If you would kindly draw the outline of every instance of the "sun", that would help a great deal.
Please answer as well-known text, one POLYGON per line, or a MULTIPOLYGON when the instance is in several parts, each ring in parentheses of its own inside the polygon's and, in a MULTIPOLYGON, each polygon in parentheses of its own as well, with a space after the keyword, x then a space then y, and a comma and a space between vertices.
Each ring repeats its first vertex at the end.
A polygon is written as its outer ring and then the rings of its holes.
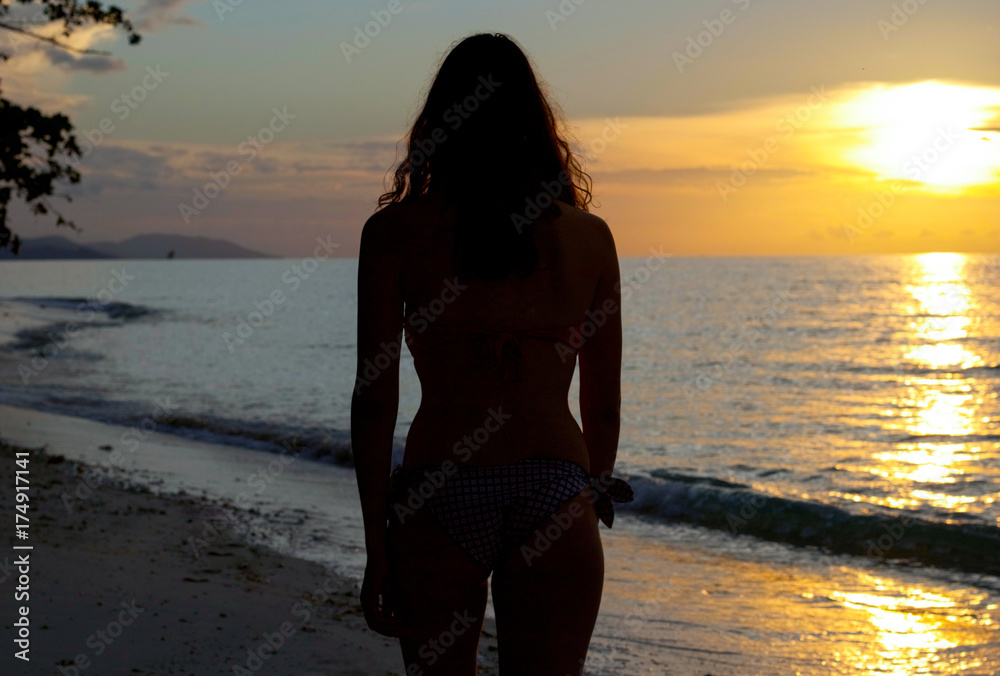
POLYGON ((836 114, 839 124, 857 130, 859 143, 844 150, 844 159, 853 165, 877 174, 880 179, 899 179, 917 182, 932 188, 961 188, 1000 182, 1000 89, 931 81, 894 86, 882 84, 856 92, 849 101, 841 103, 836 114))

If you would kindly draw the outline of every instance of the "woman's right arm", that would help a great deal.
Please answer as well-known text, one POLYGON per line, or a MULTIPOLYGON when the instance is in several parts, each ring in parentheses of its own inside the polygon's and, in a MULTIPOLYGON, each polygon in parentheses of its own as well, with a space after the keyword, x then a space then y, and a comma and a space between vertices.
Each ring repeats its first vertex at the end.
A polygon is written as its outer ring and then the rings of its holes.
POLYGON ((602 219, 597 219, 598 265, 600 273, 587 322, 593 327, 594 333, 585 340, 579 352, 580 384, 579 399, 583 433, 590 460, 590 475, 611 477, 617 453, 620 425, 622 337, 620 272, 615 243, 610 229, 602 219))

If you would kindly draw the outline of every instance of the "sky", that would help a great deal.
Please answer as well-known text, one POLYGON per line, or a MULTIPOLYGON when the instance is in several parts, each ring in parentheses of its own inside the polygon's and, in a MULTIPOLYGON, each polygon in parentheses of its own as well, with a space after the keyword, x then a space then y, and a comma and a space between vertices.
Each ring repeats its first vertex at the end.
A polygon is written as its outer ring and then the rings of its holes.
MULTIPOLYGON (((0 68, 0 86, 5 97, 71 116, 83 148, 82 184, 65 188, 74 201, 56 205, 82 229, 76 234, 12 208, 14 230, 24 237, 63 234, 83 243, 156 232, 222 238, 275 256, 308 256, 319 236, 340 242, 340 255, 356 255, 361 227, 370 215, 440 61, 453 43, 475 32, 507 32, 524 48, 566 121, 566 128, 594 183, 594 212, 610 223, 621 256, 643 256, 654 250, 680 255, 788 255, 1000 250, 1000 3, 982 0, 689 0, 435 1, 365 0, 361 2, 232 0, 142 0, 120 3, 143 36, 137 46, 105 27, 89 27, 68 39, 75 47, 108 50, 109 56, 76 54, 0 31, 0 48, 13 54, 0 68)), ((38 33, 55 35, 55 26, 27 24, 38 33)))

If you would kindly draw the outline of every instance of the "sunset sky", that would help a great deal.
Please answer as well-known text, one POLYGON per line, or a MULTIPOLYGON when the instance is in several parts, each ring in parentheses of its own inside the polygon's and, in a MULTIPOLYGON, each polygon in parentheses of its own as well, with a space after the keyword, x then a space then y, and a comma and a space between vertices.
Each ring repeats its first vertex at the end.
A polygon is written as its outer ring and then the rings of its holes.
MULTIPOLYGON (((372 211, 401 139, 443 54, 454 41, 481 30, 509 33, 525 48, 562 109, 595 183, 595 211, 612 225, 621 255, 645 255, 652 247, 680 255, 802 254, 1000 250, 1000 3, 977 0, 838 1, 782 0, 508 2, 379 0, 351 3, 296 0, 291 2, 148 0, 122 4, 144 36, 136 47, 106 28, 89 28, 71 38, 75 46, 110 50, 111 57, 75 55, 9 34, 0 37, 13 58, 0 67, 4 97, 70 115, 79 132, 109 128, 82 162, 83 182, 62 210, 84 229, 76 241, 115 240, 150 231, 222 238, 275 255, 300 256, 312 250, 316 236, 332 234, 343 255, 355 255, 361 226, 372 211), (227 166, 239 168, 218 195, 197 207, 194 190, 227 173, 227 166), (253 153, 242 143, 270 124, 278 131, 253 153), (384 20, 375 37, 348 45, 379 17, 384 20)), ((26 238, 57 233, 50 220, 35 221, 14 208, 14 229, 26 238)))

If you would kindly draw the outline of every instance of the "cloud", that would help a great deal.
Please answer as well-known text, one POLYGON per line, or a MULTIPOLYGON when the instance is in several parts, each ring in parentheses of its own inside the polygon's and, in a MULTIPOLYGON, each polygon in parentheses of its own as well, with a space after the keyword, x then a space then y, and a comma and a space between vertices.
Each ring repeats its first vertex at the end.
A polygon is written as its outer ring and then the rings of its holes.
POLYGON ((329 144, 332 148, 351 151, 390 153, 396 152, 397 146, 400 142, 385 140, 369 140, 365 141, 333 142, 329 144))
POLYGON ((305 173, 331 171, 337 167, 329 163, 322 162, 296 161, 290 165, 293 170, 298 173, 305 173))
POLYGON ((214 144, 187 143, 165 144, 161 142, 119 141, 107 139, 81 161, 82 183, 71 190, 94 195, 110 190, 146 190, 154 188, 187 197, 194 188, 202 187, 216 176, 227 174, 229 165, 235 162, 237 170, 230 178, 225 191, 228 199, 283 199, 293 197, 302 199, 330 193, 355 194, 359 200, 381 193, 383 170, 367 171, 358 168, 357 147, 350 144, 324 144, 277 140, 265 147, 252 159, 235 146, 214 144))
MULTIPOLYGON (((0 31, 0 51, 10 53, 10 59, 4 64, 3 85, 4 91, 21 105, 32 105, 48 113, 57 111, 72 115, 83 110, 88 100, 86 95, 66 93, 62 90, 71 73, 76 72, 105 73, 124 70, 124 63, 117 59, 102 55, 86 55, 64 49, 27 37, 0 31)), ((42 26, 32 26, 31 31, 39 35, 52 37, 76 50, 94 49, 102 43, 115 38, 114 29, 106 25, 91 25, 78 28, 68 37, 62 35, 61 23, 51 22, 42 26)))
MULTIPOLYGON (((627 183, 632 185, 645 184, 678 184, 703 183, 707 181, 729 179, 735 171, 730 167, 718 166, 689 166, 657 169, 631 169, 604 171, 598 170, 590 172, 595 179, 599 178, 602 182, 627 183)), ((793 178, 814 174, 814 171, 793 169, 775 169, 760 167, 754 173, 778 179, 793 178)))
MULTIPOLYGON (((0 51, 11 57, 5 63, 2 83, 5 94, 22 105, 32 105, 50 114, 57 111, 73 116, 84 110, 89 99, 87 95, 66 93, 64 89, 69 77, 76 73, 102 74, 127 70, 123 59, 111 55, 85 54, 61 48, 14 32, 0 30, 0 51)), ((93 24, 76 27, 69 36, 64 36, 62 22, 50 21, 42 12, 15 8, 7 18, 12 22, 40 36, 50 37, 76 50, 103 49, 106 44, 123 44, 122 32, 106 24, 93 24)), ((125 13, 139 32, 152 32, 170 27, 200 25, 198 21, 180 13, 192 0, 142 0, 141 4, 125 13)))
POLYGON ((156 190, 177 178, 178 173, 174 167, 170 166, 168 157, 139 147, 106 144, 96 147, 92 152, 82 159, 80 169, 83 176, 80 184, 66 191, 77 196, 86 194, 97 195, 113 190, 122 191, 141 191, 156 190))
MULTIPOLYGON (((651 241, 664 241, 679 253, 822 252, 890 251, 917 245, 931 246, 933 235, 962 202, 922 191, 922 184, 905 179, 881 180, 878 173, 844 155, 844 149, 865 141, 855 120, 841 118, 835 105, 816 109, 798 126, 784 131, 778 125, 800 102, 783 99, 755 110, 696 117, 622 118, 611 131, 607 119, 570 120, 576 138, 607 141, 587 144, 587 170, 594 177, 599 211, 607 208, 623 256, 643 252, 651 241), (850 242, 843 227, 857 217, 854 211, 897 182, 908 189, 858 243, 850 242), (728 183, 737 170, 749 172, 739 200, 722 200, 716 183, 728 183)), ((84 161, 82 185, 71 187, 77 197, 70 215, 93 227, 97 238, 121 238, 132 230, 209 234, 245 242, 253 248, 295 253, 307 250, 313 235, 335 228, 344 231, 344 242, 357 234, 382 192, 385 175, 404 150, 399 137, 337 138, 333 132, 315 140, 278 136, 251 158, 237 143, 201 143, 186 141, 183 131, 171 141, 130 141, 108 138, 84 161), (199 193, 216 195, 189 220, 179 211, 181 204, 192 204, 199 193), (106 218, 109 203, 114 205, 115 219, 106 218)), ((959 220, 971 228, 985 229, 975 217, 959 220)), ((959 233, 974 242, 977 233, 959 233)))
POLYGON ((405 146, 403 141, 396 141, 384 139, 373 139, 363 141, 333 142, 328 145, 333 153, 341 159, 341 167, 366 172, 376 172, 380 174, 394 168, 396 163, 405 155, 405 146))
POLYGON ((121 59, 103 55, 81 55, 53 46, 47 46, 44 51, 50 63, 55 66, 61 66, 70 71, 83 71, 95 73, 102 73, 126 70, 125 62, 121 59))
POLYGON ((190 4, 192 0, 145 0, 142 6, 135 10, 135 18, 133 22, 138 32, 152 32, 173 26, 196 26, 203 25, 203 23, 189 16, 185 16, 180 14, 186 5, 190 4))

